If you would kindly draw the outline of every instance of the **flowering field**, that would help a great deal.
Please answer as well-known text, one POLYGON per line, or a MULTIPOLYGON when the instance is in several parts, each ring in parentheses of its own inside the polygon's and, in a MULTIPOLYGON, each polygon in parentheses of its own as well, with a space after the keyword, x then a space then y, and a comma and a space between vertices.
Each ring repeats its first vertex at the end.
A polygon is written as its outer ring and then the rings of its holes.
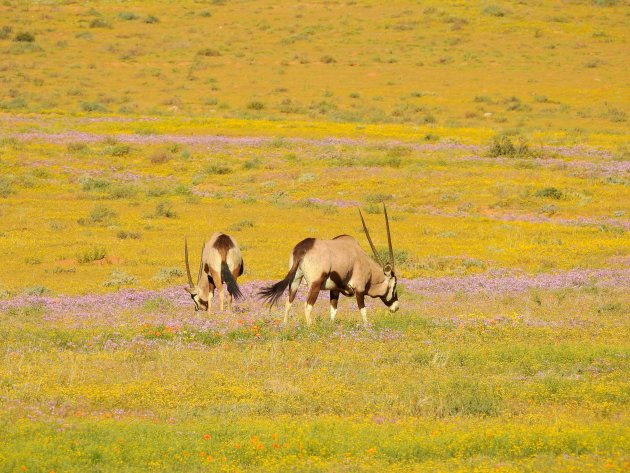
POLYGON ((476 471, 628 471, 630 467, 630 292, 630 171, 627 128, 628 90, 623 55, 627 30, 622 2, 604 1, 542 4, 411 2, 159 2, 4 2, 0 7, 0 51, 7 62, 0 75, 7 88, 0 91, 0 455, 0 471, 336 471, 476 471), (379 251, 387 251, 382 203, 388 205, 402 310, 391 315, 378 299, 367 301, 370 326, 364 329, 354 300, 342 298, 336 322, 328 321, 328 293, 321 294, 309 329, 297 303, 288 327, 281 327, 282 309, 264 307, 255 294, 265 285, 284 276, 292 245, 307 237, 330 238, 347 232, 368 249, 356 208, 361 208, 379 251), (239 280, 245 296, 231 313, 195 312, 185 287, 184 236, 189 238, 194 268, 202 240, 219 229, 233 235, 241 245, 246 272, 239 280))

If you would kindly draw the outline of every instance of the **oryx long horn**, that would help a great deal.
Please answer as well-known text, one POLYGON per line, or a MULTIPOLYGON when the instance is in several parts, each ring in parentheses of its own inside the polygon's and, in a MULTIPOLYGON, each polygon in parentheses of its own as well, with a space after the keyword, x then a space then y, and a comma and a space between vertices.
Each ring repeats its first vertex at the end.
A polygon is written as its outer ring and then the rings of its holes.
POLYGON ((203 252, 205 245, 205 240, 202 244, 201 251, 200 260, 200 264, 198 274, 198 282, 201 278, 201 277, 203 269, 203 252))
POLYGON ((188 251, 187 238, 185 238, 185 259, 187 275, 190 288, 194 288, 194 286, 190 270, 189 263, 188 251))
POLYGON ((360 209, 358 209, 362 223, 364 231, 366 235, 371 248, 375 257, 381 266, 384 266, 374 245, 369 234, 369 232, 366 225, 362 214, 360 209))
POLYGON ((392 270, 393 272, 395 268, 394 260, 394 256, 392 244, 389 224, 387 212, 385 204, 383 202, 384 213, 387 233, 389 252, 389 259, 390 259, 389 263, 391 264, 392 270))

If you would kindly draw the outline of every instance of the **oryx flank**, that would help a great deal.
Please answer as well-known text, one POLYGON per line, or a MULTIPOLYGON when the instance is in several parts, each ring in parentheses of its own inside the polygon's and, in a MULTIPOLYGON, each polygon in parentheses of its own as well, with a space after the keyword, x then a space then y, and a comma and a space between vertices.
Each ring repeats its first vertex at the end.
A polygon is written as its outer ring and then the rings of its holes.
POLYGON ((243 296, 235 280, 243 273, 244 265, 238 244, 233 237, 218 232, 213 234, 209 241, 202 245, 202 253, 199 268, 197 284, 193 285, 189 264, 187 238, 185 242, 185 260, 189 286, 185 290, 190 293, 195 306, 195 311, 206 309, 209 313, 215 288, 219 288, 220 311, 224 310, 224 292, 223 283, 227 284, 228 298, 228 310, 232 309, 232 298, 238 299, 243 296))
POLYGON ((383 204, 389 247, 389 262, 383 264, 373 244, 361 212, 359 211, 364 230, 377 262, 368 256, 353 237, 346 235, 340 235, 331 240, 308 238, 295 245, 289 260, 290 270, 284 279, 260 291, 259 295, 273 306, 282 295, 285 289, 289 287, 283 322, 287 323, 290 308, 302 279, 306 281, 308 292, 305 308, 306 321, 309 326, 312 322, 311 312, 320 290, 330 290, 330 318, 335 319, 339 295, 355 296, 364 325, 368 324, 366 307, 364 301, 365 296, 379 297, 392 313, 399 309, 397 293, 397 279, 395 275, 394 257, 386 208, 383 204))

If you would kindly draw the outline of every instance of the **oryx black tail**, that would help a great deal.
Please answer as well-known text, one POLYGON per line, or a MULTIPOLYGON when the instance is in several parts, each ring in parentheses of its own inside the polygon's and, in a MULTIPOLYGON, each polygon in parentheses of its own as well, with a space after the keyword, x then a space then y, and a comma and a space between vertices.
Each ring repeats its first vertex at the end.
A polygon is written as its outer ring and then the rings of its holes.
POLYGON ((244 297, 237 283, 226 262, 224 260, 221 264, 221 277, 222 281, 226 283, 228 292, 234 299, 238 299, 244 297))
POLYGON ((296 245, 293 250, 293 264, 284 279, 262 289, 258 293, 259 297, 272 306, 278 301, 284 292, 290 285, 293 281, 299 266, 305 254, 313 247, 315 240, 314 238, 307 238, 296 245))

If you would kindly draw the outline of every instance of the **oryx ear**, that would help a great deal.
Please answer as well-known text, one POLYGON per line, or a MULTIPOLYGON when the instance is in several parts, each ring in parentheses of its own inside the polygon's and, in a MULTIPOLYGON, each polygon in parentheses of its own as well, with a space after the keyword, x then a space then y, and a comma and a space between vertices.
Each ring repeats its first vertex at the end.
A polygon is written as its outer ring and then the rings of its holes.
POLYGON ((188 293, 193 294, 197 293, 196 292, 195 288, 187 287, 185 287, 185 289, 188 293))
POLYGON ((389 263, 388 263, 383 267, 383 271, 385 275, 385 276, 390 277, 393 275, 393 269, 391 264, 389 263))

